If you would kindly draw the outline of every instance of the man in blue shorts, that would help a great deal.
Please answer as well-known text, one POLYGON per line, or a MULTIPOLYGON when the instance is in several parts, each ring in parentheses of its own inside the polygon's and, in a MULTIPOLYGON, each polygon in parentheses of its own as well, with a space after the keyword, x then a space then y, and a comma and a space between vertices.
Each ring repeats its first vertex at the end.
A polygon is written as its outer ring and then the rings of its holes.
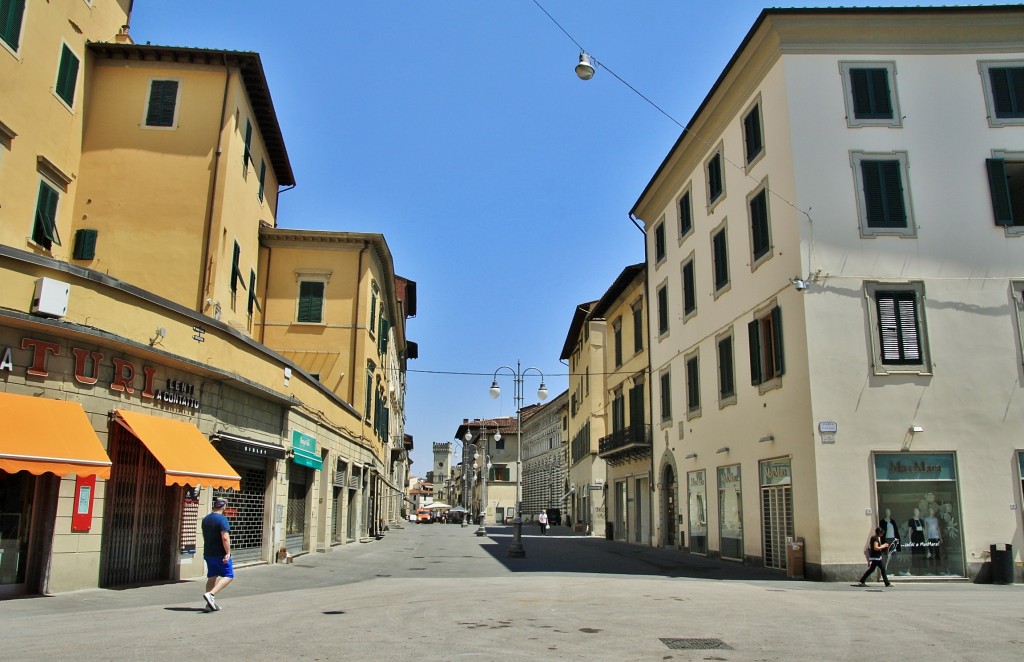
POLYGON ((203 597, 207 604, 207 611, 216 611, 221 609, 214 597, 234 579, 230 542, 230 525, 224 513, 227 503, 225 499, 218 498, 214 500, 212 512, 203 518, 201 526, 204 540, 204 557, 207 567, 207 575, 206 592, 203 597))

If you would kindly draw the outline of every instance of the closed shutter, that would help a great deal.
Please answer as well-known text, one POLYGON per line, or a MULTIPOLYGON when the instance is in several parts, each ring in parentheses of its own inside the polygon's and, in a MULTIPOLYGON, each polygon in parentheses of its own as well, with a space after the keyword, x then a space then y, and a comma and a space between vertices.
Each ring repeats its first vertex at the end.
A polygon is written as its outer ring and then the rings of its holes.
POLYGON ((0 38, 8 44, 12 50, 17 51, 20 43, 20 34, 25 5, 25 0, 0 0, 0 38))
POLYGON ((298 317, 297 321, 302 322, 320 323, 322 320, 322 303, 324 287, 324 283, 317 281, 302 281, 300 285, 298 313, 298 317))
POLYGON ((695 274, 693 261, 689 261, 683 268, 683 292, 684 314, 692 313, 696 309, 695 292, 695 274))
POLYGON ((901 292, 877 292, 876 298, 882 362, 890 364, 921 364, 921 356, 916 297, 914 292, 903 291, 901 292))
POLYGON ((708 175, 709 197, 709 202, 713 202, 721 195, 722 191, 721 154, 716 154, 708 164, 708 175))
POLYGON ((247 308, 248 315, 252 316, 254 307, 261 313, 263 312, 256 295, 256 274, 254 270, 251 269, 249 283, 249 294, 247 308))
POLYGON ((49 250, 52 244, 62 245, 57 229, 56 218, 59 193, 44 182, 40 183, 35 222, 33 230, 33 241, 49 250))
POLYGON ((861 166, 865 203, 866 220, 868 228, 905 228, 907 224, 904 201, 900 164, 899 160, 862 160, 861 166))
POLYGON ((758 385, 762 383, 761 354, 760 321, 758 318, 748 323, 748 334, 750 359, 751 385, 758 385))
POLYGON ((1019 118, 1024 117, 1024 67, 1016 67, 1014 68, 989 68, 989 77, 991 84, 996 117, 1001 118, 1019 118))
POLYGON ((753 158, 759 154, 762 148, 762 142, 759 106, 755 106, 751 111, 744 119, 744 130, 746 142, 746 161, 749 163, 753 158))
POLYGON ((146 120, 146 126, 169 127, 173 126, 178 87, 178 81, 172 80, 154 80, 151 84, 150 96, 146 120))
POLYGON ((261 160, 261 164, 259 176, 259 180, 258 197, 261 202, 264 200, 265 184, 266 168, 266 164, 265 160, 261 160))
POLYGON ((763 256, 770 250, 768 219, 767 198, 766 191, 762 189, 750 202, 750 207, 753 255, 755 259, 763 256))
POLYGON ((1003 226, 1014 226, 1014 219, 1010 195, 1009 181, 1006 174, 1005 159, 986 159, 986 162, 992 202, 996 225, 1003 226))
POLYGON ((73 105, 79 67, 79 60, 66 45, 64 45, 59 66, 56 86, 55 91, 69 106, 73 105))
POLYGON ((723 399, 735 395, 734 373, 733 362, 733 346, 732 337, 728 337, 719 342, 718 346, 719 352, 719 363, 720 395, 723 399))
POLYGON ((693 357, 687 361, 686 365, 687 373, 687 403, 688 411, 697 411, 700 407, 699 372, 699 362, 697 357, 693 357))
POLYGON ((724 229, 714 236, 713 241, 714 268, 715 278, 715 290, 720 289, 729 283, 729 276, 727 258, 727 253, 726 232, 724 229))
POLYGON ((692 228, 692 216, 691 199, 689 191, 680 199, 679 207, 680 219, 680 236, 687 234, 692 228))
POLYGON ((856 119, 889 119, 893 117, 888 78, 888 70, 884 68, 861 68, 850 70, 850 79, 853 98, 854 115, 856 119))
POLYGON ((247 120, 244 142, 243 165, 243 170, 246 170, 251 159, 251 153, 252 131, 253 133, 251 121, 247 120))
POLYGON ((772 327, 773 331, 772 338, 774 352, 775 368, 775 375, 780 376, 784 374, 785 370, 783 343, 782 321, 781 308, 777 306, 771 310, 772 327))

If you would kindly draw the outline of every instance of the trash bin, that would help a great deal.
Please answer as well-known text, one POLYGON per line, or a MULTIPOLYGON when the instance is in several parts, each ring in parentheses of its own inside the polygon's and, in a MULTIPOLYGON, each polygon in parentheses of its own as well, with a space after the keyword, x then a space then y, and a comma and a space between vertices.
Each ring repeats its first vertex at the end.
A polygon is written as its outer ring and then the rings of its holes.
POLYGON ((1006 544, 1004 550, 999 550, 998 545, 994 544, 990 546, 991 576, 992 583, 1010 585, 1014 583, 1014 570, 1012 550, 1012 544, 1006 544))
POLYGON ((606 522, 606 527, 605 536, 607 540, 614 540, 614 522, 606 522))
POLYGON ((787 578, 804 579, 804 540, 801 538, 791 538, 787 540, 787 578))

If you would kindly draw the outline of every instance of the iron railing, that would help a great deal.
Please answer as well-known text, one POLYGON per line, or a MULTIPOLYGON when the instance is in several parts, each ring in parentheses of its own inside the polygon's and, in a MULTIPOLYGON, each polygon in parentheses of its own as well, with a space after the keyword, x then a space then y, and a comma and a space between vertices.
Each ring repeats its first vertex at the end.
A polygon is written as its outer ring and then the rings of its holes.
POLYGON ((615 431, 599 440, 599 456, 603 457, 634 449, 649 449, 651 445, 651 426, 644 424, 634 424, 619 430, 615 431))

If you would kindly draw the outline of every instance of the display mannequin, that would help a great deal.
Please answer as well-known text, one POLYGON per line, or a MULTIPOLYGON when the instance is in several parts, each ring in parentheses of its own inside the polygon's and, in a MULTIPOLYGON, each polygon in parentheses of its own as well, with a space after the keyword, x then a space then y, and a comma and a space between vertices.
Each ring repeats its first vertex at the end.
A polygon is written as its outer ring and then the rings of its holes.
POLYGON ((911 564, 913 568, 920 567, 922 559, 926 552, 925 541, 925 522, 921 517, 920 508, 914 508, 913 512, 913 516, 908 522, 908 530, 911 547, 912 559, 911 564))
POLYGON ((929 566, 939 567, 941 559, 940 549, 941 541, 941 534, 939 520, 937 516, 935 507, 929 507, 929 515, 924 519, 926 532, 925 536, 927 540, 927 550, 926 558, 929 566))

